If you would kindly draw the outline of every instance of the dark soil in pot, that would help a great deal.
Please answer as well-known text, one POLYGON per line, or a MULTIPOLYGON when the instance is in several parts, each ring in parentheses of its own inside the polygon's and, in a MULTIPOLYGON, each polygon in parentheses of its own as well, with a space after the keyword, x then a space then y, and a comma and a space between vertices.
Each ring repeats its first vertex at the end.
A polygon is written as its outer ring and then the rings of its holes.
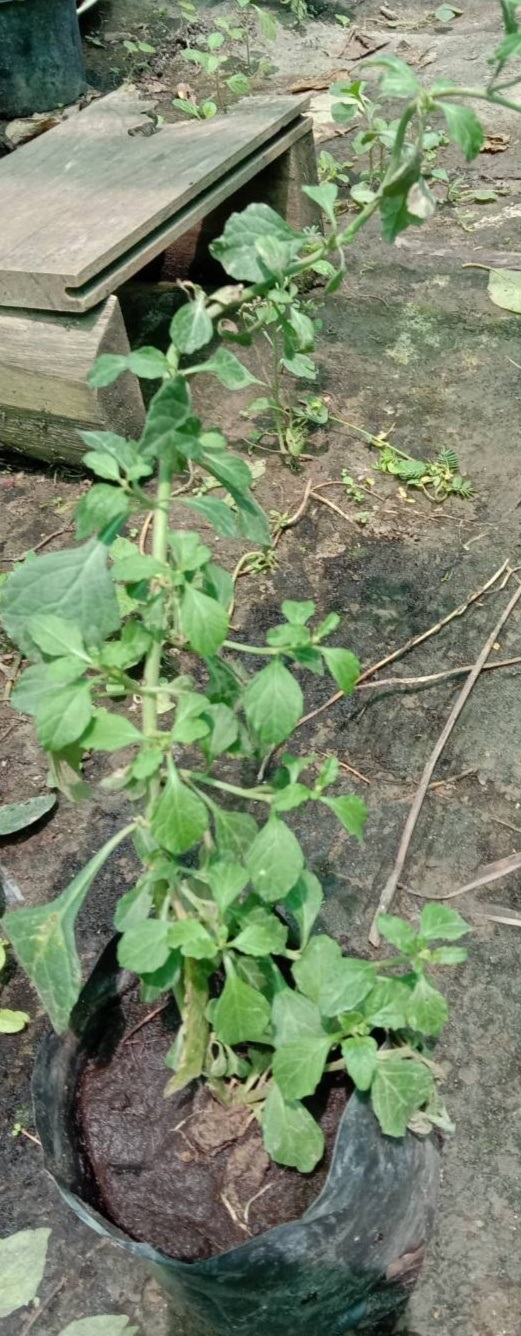
POLYGON ((185 1090, 165 1099, 164 1090, 169 1073, 163 1060, 173 1041, 177 1021, 173 1006, 146 1020, 149 1010, 140 1005, 133 990, 122 998, 120 1013, 101 1053, 87 1061, 80 1085, 77 1109, 79 1132, 99 1194, 92 1204, 134 1239, 146 1241, 164 1253, 185 1262, 201 1261, 238 1246, 272 1227, 299 1219, 320 1193, 329 1170, 336 1132, 348 1098, 348 1083, 339 1075, 332 1076, 320 1096, 309 1102, 325 1133, 326 1153, 318 1168, 309 1176, 273 1163, 264 1149, 260 1127, 250 1107, 223 1107, 203 1083, 192 1083, 185 1090))

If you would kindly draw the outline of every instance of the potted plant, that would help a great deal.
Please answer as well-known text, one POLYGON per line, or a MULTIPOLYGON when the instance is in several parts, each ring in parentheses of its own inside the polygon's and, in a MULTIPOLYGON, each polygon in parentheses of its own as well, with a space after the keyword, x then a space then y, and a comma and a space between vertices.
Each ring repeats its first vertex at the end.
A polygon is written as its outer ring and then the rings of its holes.
MULTIPOLYGON (((232 347, 254 339, 256 303, 261 331, 272 306, 278 310, 288 369, 311 342, 309 324, 299 319, 298 279, 317 270, 334 290, 342 279, 344 251, 365 221, 380 209, 387 239, 429 214, 434 200, 422 174, 422 144, 427 115, 439 110, 469 158, 479 151, 483 132, 473 112, 454 101, 469 91, 444 87, 426 94, 404 63, 385 57, 384 91, 408 99, 385 176, 358 216, 343 229, 337 220, 335 184, 307 188, 329 218, 329 235, 298 234, 266 205, 252 205, 230 218, 213 252, 233 282, 211 295, 187 284, 190 299, 172 319, 168 352, 150 348, 98 359, 91 383, 108 385, 126 370, 159 381, 139 444, 105 433, 85 433, 86 464, 98 479, 76 507, 77 547, 24 562, 6 579, 2 592, 2 625, 29 663, 12 693, 14 708, 34 716, 39 741, 48 753, 52 783, 73 800, 86 792, 82 763, 91 756, 123 754, 101 782, 123 794, 132 815, 52 903, 7 914, 2 925, 51 1018, 56 1034, 43 1045, 34 1076, 36 1115, 47 1166, 81 1218, 151 1264, 201 1332, 280 1336, 291 1327, 302 1336, 371 1326, 405 1299, 432 1227, 437 1177, 435 1130, 450 1128, 431 1048, 448 1014, 429 971, 465 960, 465 920, 443 904, 427 905, 417 926, 383 914, 378 928, 397 954, 377 961, 344 956, 336 941, 316 928, 323 892, 294 831, 300 809, 312 804, 316 818, 332 812, 354 839, 362 836, 366 809, 359 798, 337 791, 338 764, 285 751, 304 708, 299 672, 330 673, 346 696, 356 684, 359 665, 353 653, 331 642, 340 622, 334 611, 318 618, 312 601, 283 602, 281 619, 259 644, 246 644, 232 631, 233 581, 197 532, 169 527, 171 499, 212 525, 219 535, 269 546, 269 526, 251 491, 251 471, 214 426, 204 427, 193 409, 192 377, 212 374, 230 393, 256 383, 232 347), (131 839, 142 871, 115 909, 116 932, 82 991, 74 923, 97 874, 124 839, 131 839), (153 550, 148 556, 120 532, 141 510, 153 511, 153 550), (176 493, 172 483, 190 465, 225 492, 176 493), (246 303, 250 314, 246 332, 229 316, 246 303)), ((497 76, 482 96, 504 103, 497 76)))
POLYGON ((9 118, 28 116, 74 102, 86 90, 86 83, 78 19, 75 0, 0 0, 0 117, 9 118))
MULTIPOLYGON (((330 643, 340 621, 335 611, 317 619, 313 602, 285 601, 280 621, 260 644, 245 644, 229 628, 234 582, 196 531, 169 528, 169 508, 176 476, 191 462, 222 486, 227 501, 208 494, 178 498, 187 511, 202 516, 222 535, 269 545, 269 526, 250 489, 251 471, 215 428, 205 429, 194 411, 189 383, 194 375, 214 375, 230 392, 255 380, 229 346, 205 353, 222 313, 254 292, 227 288, 209 298, 199 289, 173 318, 167 354, 153 348, 98 360, 91 379, 107 384, 127 368, 161 380, 139 445, 107 433, 85 433, 86 464, 98 478, 75 511, 78 546, 20 564, 2 589, 2 625, 29 663, 11 694, 14 708, 34 716, 39 740, 48 754, 52 783, 73 798, 82 791, 81 764, 98 753, 117 760, 102 782, 122 792, 134 813, 50 904, 6 915, 5 931, 40 995, 57 1033, 41 1050, 34 1081, 37 1125, 49 1169, 80 1215, 156 1265, 164 1282, 198 1320, 217 1332, 282 1333, 298 1305, 300 1333, 312 1333, 318 1311, 332 1332, 374 1321, 404 1299, 431 1230, 437 1182, 437 1154, 430 1129, 448 1125, 429 1046, 447 1018, 447 1003, 428 978, 429 967, 465 959, 465 948, 453 945, 468 929, 457 912, 436 905, 425 908, 417 931, 393 916, 382 916, 380 928, 399 953, 383 963, 346 957, 331 936, 314 931, 323 893, 290 823, 302 806, 334 814, 351 836, 361 839, 366 812, 361 798, 337 791, 338 762, 284 752, 267 780, 254 775, 271 750, 287 745, 304 707, 297 671, 328 672, 347 696, 355 686, 360 666, 352 652, 330 643), (117 938, 107 948, 83 991, 74 938, 75 919, 107 857, 130 838, 143 869, 116 908, 117 938), (189 1148, 207 1137, 203 1181, 214 1184, 215 1203, 194 1236, 183 1210, 170 1244, 162 1231, 166 1175, 178 1206, 195 1194, 189 1148), (153 1069, 143 1068, 142 1096, 167 1094, 168 1152, 152 1158, 159 1182, 148 1176, 150 1111, 135 1091, 131 1036, 142 1024, 153 1069), (146 555, 119 531, 145 507, 154 513, 152 554, 146 555), (237 1206, 218 1184, 238 1145, 243 1157, 237 1206), (120 1202, 121 1160, 131 1142, 135 1196, 120 1202), (154 1004, 167 993, 173 1000, 154 1028, 140 1002, 154 1004), (265 1187, 274 1190, 266 1229, 258 1212, 265 1187), (117 706, 137 700, 141 707, 137 720, 117 706), (261 1165, 261 1181, 248 1179, 248 1164, 261 1165), (153 498, 143 487, 156 470, 153 498), (127 1055, 131 1057, 131 1097, 128 1088, 127 1055)), ((290 321, 295 274, 327 255, 332 242, 298 235, 265 205, 254 205, 230 219, 216 250, 228 270, 263 268, 256 296, 288 289, 290 321)))

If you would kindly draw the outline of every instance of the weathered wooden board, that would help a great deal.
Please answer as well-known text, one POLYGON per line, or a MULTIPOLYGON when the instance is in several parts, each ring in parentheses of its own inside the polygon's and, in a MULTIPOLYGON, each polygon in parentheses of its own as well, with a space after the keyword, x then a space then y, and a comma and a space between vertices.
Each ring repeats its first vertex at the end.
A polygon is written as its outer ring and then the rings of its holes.
POLYGON ((16 310, 0 311, 0 444, 54 463, 63 459, 79 464, 86 448, 78 434, 79 430, 110 430, 135 439, 140 435, 144 424, 145 412, 138 381, 128 372, 110 388, 91 390, 87 384, 87 375, 97 356, 103 353, 129 353, 129 344, 118 300, 112 295, 102 306, 83 316, 60 316, 16 310))
POLYGON ((309 98, 289 96, 247 99, 226 115, 208 121, 164 126, 148 137, 136 131, 144 127, 147 104, 137 103, 135 91, 121 90, 100 100, 0 162, 0 196, 2 203, 2 227, 0 237, 0 305, 34 310, 87 311, 160 252, 308 132, 308 123, 302 114, 309 98))

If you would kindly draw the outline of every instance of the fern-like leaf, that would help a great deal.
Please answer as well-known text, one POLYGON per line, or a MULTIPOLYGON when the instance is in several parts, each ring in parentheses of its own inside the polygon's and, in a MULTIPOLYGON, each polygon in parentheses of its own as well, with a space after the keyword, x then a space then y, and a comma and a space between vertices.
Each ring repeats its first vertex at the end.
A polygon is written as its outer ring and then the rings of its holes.
POLYGON ((459 472, 459 462, 455 451, 449 447, 445 447, 440 450, 437 462, 441 467, 450 471, 451 473, 456 474, 459 472))

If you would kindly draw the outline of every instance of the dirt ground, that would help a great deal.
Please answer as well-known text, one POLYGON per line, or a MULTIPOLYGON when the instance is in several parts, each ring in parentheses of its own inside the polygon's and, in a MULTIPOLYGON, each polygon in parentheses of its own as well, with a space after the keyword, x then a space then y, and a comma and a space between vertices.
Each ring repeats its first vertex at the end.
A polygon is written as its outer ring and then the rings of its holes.
MULTIPOLYGON (((506 152, 483 153, 472 166, 462 168, 453 150, 441 149, 438 161, 472 190, 496 187, 495 202, 445 204, 426 228, 407 233, 393 249, 383 246, 376 229, 362 234, 351 255, 345 285, 323 310, 324 328, 319 340, 320 386, 336 415, 373 433, 393 429, 393 443, 419 457, 431 458, 443 444, 454 447, 476 493, 471 501, 450 500, 438 508, 416 493, 403 498, 394 480, 372 471, 376 453, 351 431, 333 423, 315 440, 315 458, 293 473, 269 457, 255 493, 266 509, 293 513, 308 481, 336 481, 344 468, 357 480, 369 478, 365 525, 340 486, 324 492, 345 514, 315 503, 278 544, 276 566, 239 581, 234 625, 251 639, 273 623, 282 597, 314 597, 321 612, 342 613, 342 640, 368 665, 435 623, 482 585, 506 558, 521 564, 518 509, 521 504, 519 449, 521 330, 519 317, 492 305, 483 268, 512 253, 511 268, 519 268, 521 201, 521 119, 484 108, 486 131, 509 136, 506 152)), ((520 1080, 521 935, 516 927, 493 924, 482 913, 518 913, 521 875, 517 874, 457 903, 474 927, 469 961, 449 981, 452 1015, 438 1052, 447 1072, 447 1100, 458 1130, 446 1143, 437 1231, 415 1294, 396 1330, 404 1336, 519 1336, 521 1303, 520 1196, 521 1179, 520 1080)), ((324 923, 357 950, 367 949, 367 933, 380 891, 389 873, 419 775, 456 699, 456 678, 420 692, 371 690, 329 708, 301 730, 298 747, 334 754, 359 773, 344 772, 346 786, 364 796, 370 812, 363 849, 354 848, 326 814, 320 824, 300 821, 306 851, 327 892, 324 923)), ((29 1010, 33 1022, 24 1034, 1 1040, 2 1084, 0 1166, 0 1232, 50 1223, 53 1232, 35 1336, 54 1336, 73 1318, 109 1311, 129 1314, 144 1336, 199 1336, 169 1313, 162 1292, 141 1266, 89 1231, 72 1216, 43 1170, 32 1123, 29 1086, 32 1054, 46 1025, 34 995, 11 962, 2 1001, 29 1010)), ((395 908, 413 920, 419 907, 410 889, 434 897, 466 881, 481 865, 514 852, 521 836, 521 718, 517 668, 482 675, 443 755, 417 828, 395 908)), ((385 50, 424 64, 426 81, 448 77, 476 85, 486 74, 486 61, 499 33, 498 5, 466 0, 464 13, 448 26, 431 19, 422 0, 396 0, 397 26, 389 26, 376 0, 343 6, 363 33, 386 40, 385 50)), ((6 900, 37 904, 62 889, 83 861, 120 823, 121 800, 98 789, 94 801, 77 808, 61 798, 54 816, 30 837, 19 836, 0 850, 6 900)), ((105 89, 121 78, 123 39, 144 36, 159 51, 140 79, 166 103, 185 74, 172 5, 145 0, 105 0, 86 26, 86 53, 92 82, 105 89)), ((64 470, 53 474, 5 456, 0 473, 0 569, 53 535, 45 551, 69 542, 72 510, 85 480, 64 470)), ((436 673, 474 661, 512 591, 492 592, 387 673, 399 677, 436 673)), ((286 88, 301 76, 344 69, 347 36, 334 19, 338 4, 324 5, 301 33, 284 33, 271 57, 277 70, 269 87, 286 88)), ((46 771, 31 726, 0 704, 0 801, 41 793, 46 771)), ((86 969, 110 933, 114 898, 134 881, 133 853, 124 847, 96 882, 79 925, 82 954, 86 969)), ((244 424, 212 387, 207 410, 239 442, 244 424)), ((521 655, 520 613, 512 615, 494 652, 499 659, 521 655)), ((349 136, 335 136, 322 144, 343 161, 349 160, 349 136)), ((327 699, 327 684, 313 677, 307 695, 310 710, 327 699)), ((16 671, 16 660, 3 643, 2 680, 16 671)), ((25 1314, 7 1321, 6 1336, 27 1331, 25 1314)), ((232 562, 237 554, 220 543, 221 559, 232 562)))

